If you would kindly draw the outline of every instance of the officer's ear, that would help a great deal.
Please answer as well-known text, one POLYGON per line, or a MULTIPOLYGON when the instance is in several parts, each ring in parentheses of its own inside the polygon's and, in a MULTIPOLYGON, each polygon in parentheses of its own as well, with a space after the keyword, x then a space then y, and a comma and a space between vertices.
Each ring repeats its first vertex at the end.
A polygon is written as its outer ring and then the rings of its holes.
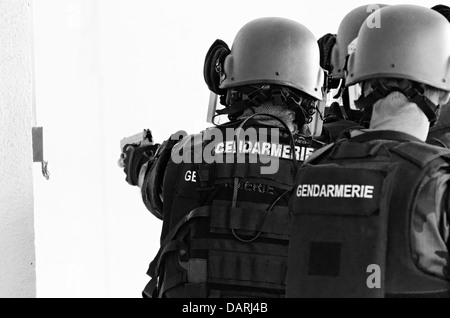
POLYGON ((450 100, 450 92, 442 91, 440 95, 439 104, 439 105, 443 105, 447 104, 450 100))

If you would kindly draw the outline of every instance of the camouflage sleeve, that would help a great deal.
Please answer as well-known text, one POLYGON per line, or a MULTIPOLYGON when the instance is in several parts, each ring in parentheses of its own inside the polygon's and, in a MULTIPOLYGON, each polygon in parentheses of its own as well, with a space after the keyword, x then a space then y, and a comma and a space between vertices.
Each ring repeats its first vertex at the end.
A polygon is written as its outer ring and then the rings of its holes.
POLYGON ((450 258, 449 254, 450 232, 449 228, 450 186, 450 174, 437 174, 427 180, 418 194, 417 203, 412 217, 411 242, 413 257, 416 261, 417 266, 422 270, 429 273, 446 279, 450 278, 450 258))
POLYGON ((444 240, 447 244, 448 249, 450 250, 450 180, 447 180, 448 177, 442 177, 444 179, 440 187, 438 194, 442 191, 442 201, 440 211, 440 215, 442 215, 441 225, 440 232, 444 240))
POLYGON ((445 192, 446 195, 445 200, 445 205, 446 203, 443 213, 443 227, 442 231, 443 235, 444 238, 447 243, 447 248, 449 252, 450 250, 450 185, 447 184, 447 188, 445 192))

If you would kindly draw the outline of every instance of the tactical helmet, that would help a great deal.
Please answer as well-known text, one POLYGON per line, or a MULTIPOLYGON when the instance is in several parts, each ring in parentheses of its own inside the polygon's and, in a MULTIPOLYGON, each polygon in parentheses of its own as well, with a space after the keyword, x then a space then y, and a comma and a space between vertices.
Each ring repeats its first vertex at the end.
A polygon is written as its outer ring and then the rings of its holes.
POLYGON ((433 7, 431 9, 436 11, 443 15, 449 22, 450 20, 450 7, 449 7, 445 5, 440 4, 433 7))
POLYGON ((331 74, 334 79, 345 79, 344 69, 346 60, 349 54, 348 49, 349 45, 358 37, 359 30, 366 19, 376 10, 387 6, 383 4, 372 4, 370 5, 365 5, 354 9, 347 14, 341 22, 339 26, 336 38, 336 43, 332 49, 331 58, 331 65, 333 66, 331 74))
POLYGON ((367 113, 371 113, 372 106, 379 100, 396 91, 400 92, 421 109, 429 120, 432 127, 436 122, 439 114, 440 106, 435 104, 425 96, 423 84, 446 91, 450 91, 450 24, 442 15, 428 8, 412 5, 396 5, 383 8, 379 10, 380 26, 371 29, 365 22, 359 32, 355 50, 350 56, 347 65, 346 85, 350 86, 371 79, 393 78, 404 80, 392 85, 387 85, 381 81, 375 81, 372 87, 372 92, 366 96, 361 96, 355 103, 361 108, 365 109, 367 113))
POLYGON ((428 8, 412 5, 395 5, 382 8, 379 12, 381 27, 377 28, 369 28, 367 24, 363 24, 359 33, 355 52, 350 55, 347 67, 348 71, 346 79, 347 87, 368 79, 387 78, 397 78, 410 80, 437 88, 446 91, 450 91, 450 24, 442 15, 428 8))
POLYGON ((318 100, 322 100, 322 89, 324 81, 324 75, 319 63, 320 55, 317 42, 311 31, 298 22, 282 18, 259 18, 248 23, 239 31, 234 40, 231 52, 225 59, 220 78, 220 89, 224 89, 253 84, 272 84, 290 87, 301 91, 318 100))

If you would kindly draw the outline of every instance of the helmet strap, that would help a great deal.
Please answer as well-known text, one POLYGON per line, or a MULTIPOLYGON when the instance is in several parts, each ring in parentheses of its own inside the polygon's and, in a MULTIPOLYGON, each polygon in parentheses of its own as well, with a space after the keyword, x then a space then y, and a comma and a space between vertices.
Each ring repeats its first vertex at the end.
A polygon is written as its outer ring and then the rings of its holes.
POLYGON ((221 110, 218 110, 216 111, 217 115, 227 115, 230 117, 232 117, 237 114, 241 113, 246 109, 253 106, 247 101, 239 101, 241 102, 236 102, 232 104, 232 105, 221 110))
POLYGON ((391 87, 386 86, 381 81, 377 81, 374 86, 372 92, 367 96, 361 96, 354 104, 359 108, 364 109, 365 112, 371 114, 373 109, 373 105, 379 100, 385 98, 393 92, 399 92, 406 96, 408 100, 416 104, 428 118, 431 128, 437 122, 440 106, 435 104, 424 95, 424 89, 416 83, 409 81, 404 81, 399 84, 399 86, 391 87))
POLYGON ((265 90, 266 91, 265 87, 258 89, 249 86, 247 87, 242 87, 238 90, 229 89, 227 93, 226 98, 221 99, 221 103, 227 107, 223 109, 216 111, 217 115, 228 115, 230 120, 237 119, 242 113, 245 109, 258 106, 267 99, 265 90))
MULTIPOLYGON (((299 128, 311 122, 316 111, 319 111, 317 107, 317 103, 308 98, 302 97, 289 88, 280 86, 267 84, 260 87, 251 86, 241 87, 237 90, 230 89, 227 94, 226 100, 225 104, 228 106, 224 109, 216 111, 218 115, 228 115, 230 120, 234 120, 238 118, 246 108, 257 107, 267 101, 272 100, 275 105, 284 105, 288 108, 294 110, 296 114, 296 118, 295 122, 299 128)), ((323 121, 323 114, 319 112, 320 117, 323 121)))

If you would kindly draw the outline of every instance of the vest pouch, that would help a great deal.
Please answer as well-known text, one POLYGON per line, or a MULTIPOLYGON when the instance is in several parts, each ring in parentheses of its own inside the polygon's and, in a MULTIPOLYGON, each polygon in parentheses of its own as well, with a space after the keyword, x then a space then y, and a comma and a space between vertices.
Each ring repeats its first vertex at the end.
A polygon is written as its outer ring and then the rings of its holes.
MULTIPOLYGON (((289 214, 287 206, 283 207, 277 206, 268 211, 269 204, 248 204, 244 202, 239 202, 236 208, 231 207, 228 202, 220 201, 214 201, 210 219, 210 230, 213 237, 207 241, 208 257, 208 282, 215 284, 234 286, 238 288, 248 288, 247 295, 251 297, 260 295, 259 293, 266 291, 267 295, 284 294, 286 275, 289 232, 289 214)), ((198 241, 193 241, 192 248, 196 250, 206 248, 198 241)))
POLYGON ((298 175, 295 189, 290 204, 293 219, 291 226, 290 243, 288 257, 288 266, 286 296, 292 298, 360 298, 385 297, 385 277, 388 222, 388 210, 393 181, 398 166, 394 163, 381 161, 362 164, 345 163, 345 167, 334 165, 324 165, 318 166, 304 165, 298 175))
POLYGON ((234 231, 234 236, 241 237, 246 237, 242 240, 251 240, 256 237, 270 239, 285 241, 289 241, 289 212, 287 206, 275 206, 268 212, 269 204, 259 204, 243 202, 238 202, 238 207, 232 208, 227 201, 213 201, 214 213, 211 214, 210 223, 210 229, 211 233, 222 234, 227 234, 231 235, 234 231))
POLYGON ((233 209, 228 202, 216 200, 211 206, 206 206, 195 209, 174 227, 159 258, 163 275, 160 293, 163 297, 191 298, 214 297, 226 297, 227 293, 232 296, 259 297, 279 297, 284 296, 286 276, 289 233, 289 212, 287 206, 275 206, 268 212, 269 204, 250 204, 242 201, 233 209))

